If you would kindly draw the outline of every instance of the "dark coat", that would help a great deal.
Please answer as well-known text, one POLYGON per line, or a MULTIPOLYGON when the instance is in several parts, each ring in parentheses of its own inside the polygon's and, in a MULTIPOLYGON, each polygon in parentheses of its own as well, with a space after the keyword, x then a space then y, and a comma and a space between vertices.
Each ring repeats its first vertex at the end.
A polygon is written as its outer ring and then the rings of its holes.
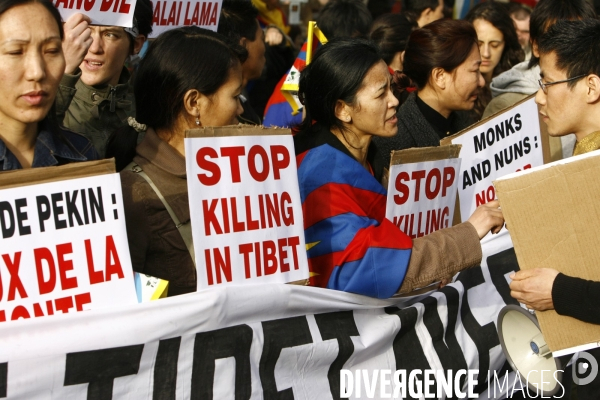
MULTIPOLYGON (((120 172, 121 178, 129 247, 134 271, 157 277, 169 281, 168 296, 176 295, 196 291, 196 269, 181 235, 163 204, 149 184, 138 174, 126 169, 120 172)), ((185 159, 170 145, 160 139, 152 129, 148 129, 143 140, 136 149, 137 153, 134 160, 154 182, 180 221, 185 224, 190 220, 190 215, 186 176, 185 159)))

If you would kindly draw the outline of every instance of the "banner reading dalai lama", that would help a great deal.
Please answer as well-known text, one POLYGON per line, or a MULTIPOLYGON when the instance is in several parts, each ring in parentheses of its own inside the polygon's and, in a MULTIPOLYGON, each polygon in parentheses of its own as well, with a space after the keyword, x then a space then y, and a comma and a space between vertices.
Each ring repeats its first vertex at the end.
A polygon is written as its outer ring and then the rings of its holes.
POLYGON ((302 214, 292 136, 287 129, 276 129, 226 127, 189 131, 205 137, 187 137, 185 141, 190 209, 198 275, 198 288, 205 288, 217 285, 251 283, 291 282, 308 278, 302 214))

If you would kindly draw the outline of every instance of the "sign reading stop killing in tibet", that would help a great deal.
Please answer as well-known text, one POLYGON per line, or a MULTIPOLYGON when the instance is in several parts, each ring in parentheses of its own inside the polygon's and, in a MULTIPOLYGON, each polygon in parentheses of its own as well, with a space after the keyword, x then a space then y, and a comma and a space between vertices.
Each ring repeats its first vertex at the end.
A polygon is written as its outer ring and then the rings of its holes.
MULTIPOLYGON (((292 136, 288 134, 267 134, 260 136, 203 137, 185 139, 190 209, 199 289, 229 284, 291 282, 308 278, 308 272, 305 248, 302 211, 297 176, 292 136)), ((264 132, 275 131, 289 132, 289 130, 264 130, 264 132)))
POLYGON ((110 306, 120 306, 137 303, 125 226, 119 174, 114 173, 103 175, 17 187, 0 190, 0 322, 69 313, 110 306))

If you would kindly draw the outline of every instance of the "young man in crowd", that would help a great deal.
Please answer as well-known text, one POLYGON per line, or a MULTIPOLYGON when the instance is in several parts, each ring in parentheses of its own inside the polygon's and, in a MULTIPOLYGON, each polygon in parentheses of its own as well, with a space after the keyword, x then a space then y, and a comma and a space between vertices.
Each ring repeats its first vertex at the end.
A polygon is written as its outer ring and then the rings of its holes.
MULTIPOLYGON (((600 148, 600 21, 593 19, 578 21, 559 21, 541 37, 537 46, 540 59, 541 78, 536 98, 542 116, 551 136, 561 136, 574 133, 577 139, 574 155, 583 154, 600 148)), ((529 308, 537 310, 555 309, 558 314, 570 316, 591 323, 600 324, 600 282, 594 282, 568 276, 548 267, 525 271, 520 271, 512 275, 511 295, 529 308)), ((578 400, 600 398, 600 377, 593 382, 577 388, 578 400)), ((596 349, 592 353, 598 359, 600 350, 596 349)))
POLYGON ((82 134, 92 141, 100 156, 104 157, 109 136, 116 130, 128 125, 128 117, 135 117, 135 105, 129 72, 124 65, 129 56, 138 53, 152 30, 152 3, 148 0, 138 0, 135 7, 133 28, 90 25, 91 21, 89 17, 82 14, 74 14, 64 23, 65 37, 62 45, 66 63, 65 73, 61 81, 56 100, 56 111, 59 122, 72 131, 82 134))
MULTIPOLYGON (((249 82, 260 77, 266 64, 265 51, 266 51, 264 34, 257 19, 258 15, 258 11, 250 1, 238 0, 225 0, 223 2, 217 32, 230 38, 246 48, 248 52, 248 58, 242 65, 243 85, 245 89, 249 82)), ((253 124, 257 125, 261 124, 261 119, 252 108, 246 96, 242 95, 240 99, 244 111, 238 118, 242 123, 253 124)))
POLYGON ((514 23, 519 42, 525 53, 525 61, 528 61, 531 57, 530 30, 530 19, 531 11, 523 5, 519 3, 509 3, 509 14, 514 23))
MULTIPOLYGON (((522 62, 494 78, 490 85, 493 98, 485 109, 482 118, 486 118, 502 110, 515 104, 519 101, 536 92, 539 88, 538 84, 539 74, 539 62, 537 50, 537 42, 540 36, 559 20, 579 20, 587 18, 595 18, 596 16, 593 6, 586 0, 541 0, 531 14, 530 23, 530 39, 532 46, 532 56, 530 60, 522 62)), ((551 139, 550 144, 552 160, 557 160, 571 155, 575 139, 571 136, 564 136, 560 139, 551 139)))

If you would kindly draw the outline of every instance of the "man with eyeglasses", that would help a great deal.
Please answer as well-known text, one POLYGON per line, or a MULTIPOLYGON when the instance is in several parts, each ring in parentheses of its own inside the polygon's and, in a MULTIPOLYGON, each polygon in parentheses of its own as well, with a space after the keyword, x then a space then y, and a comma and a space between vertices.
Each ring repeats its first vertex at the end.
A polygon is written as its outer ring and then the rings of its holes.
MULTIPOLYGON (((577 140, 573 155, 577 155, 600 149, 600 21, 588 19, 579 21, 559 21, 540 39, 538 49, 540 56, 541 77, 536 99, 541 114, 551 136, 561 136, 574 133, 577 140)), ((531 309, 540 310, 555 309, 558 314, 570 316, 591 323, 600 324, 600 283, 564 275, 553 269, 541 268, 521 272, 511 275, 511 296, 531 309)), ((578 400, 600 398, 600 378, 589 384, 577 388, 578 400)), ((589 352, 599 359, 600 348, 589 352)))

